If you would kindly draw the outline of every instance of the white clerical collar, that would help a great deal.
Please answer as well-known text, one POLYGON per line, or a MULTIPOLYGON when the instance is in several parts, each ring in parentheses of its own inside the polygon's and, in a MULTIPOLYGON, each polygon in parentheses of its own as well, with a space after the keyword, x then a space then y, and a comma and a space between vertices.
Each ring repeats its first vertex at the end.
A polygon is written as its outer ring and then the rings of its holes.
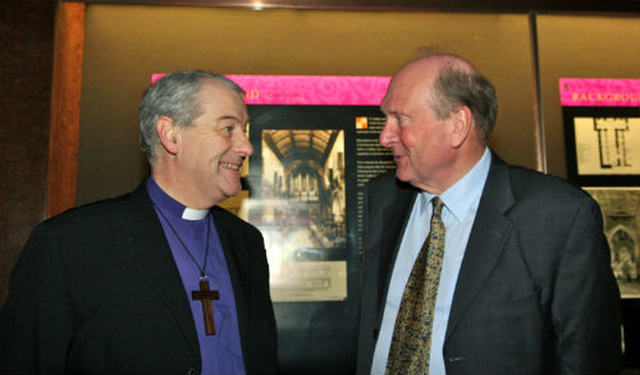
POLYGON ((209 211, 210 210, 204 209, 194 209, 187 207, 186 206, 182 214, 182 219, 187 220, 194 221, 201 220, 205 218, 209 211))

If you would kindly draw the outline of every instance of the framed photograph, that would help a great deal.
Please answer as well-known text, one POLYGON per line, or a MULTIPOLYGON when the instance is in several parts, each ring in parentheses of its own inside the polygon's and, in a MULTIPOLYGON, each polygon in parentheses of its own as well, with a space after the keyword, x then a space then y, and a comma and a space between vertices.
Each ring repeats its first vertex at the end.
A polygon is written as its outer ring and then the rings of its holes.
POLYGON ((637 185, 640 178, 640 80, 574 79, 561 79, 560 83, 566 149, 567 173, 569 180, 579 185, 586 186, 594 185, 603 186, 630 186, 637 185))
POLYGON ((361 224, 363 220, 365 186, 370 178, 395 167, 390 151, 374 149, 374 143, 385 120, 377 107, 357 106, 344 107, 332 106, 311 106, 253 105, 249 107, 250 118, 250 139, 254 147, 254 153, 250 160, 247 180, 250 190, 247 221, 259 228, 264 235, 271 272, 271 294, 273 302, 345 302, 356 291, 358 279, 353 277, 358 272, 362 241, 361 224))
POLYGON ((611 255, 611 265, 623 298, 640 298, 640 293, 640 187, 583 187, 600 205, 604 221, 604 231, 610 247, 611 255))
POLYGON ((263 235, 270 269, 270 290, 278 327, 278 341, 286 349, 279 358, 280 366, 290 373, 304 373, 299 364, 311 363, 315 373, 339 373, 352 366, 356 353, 357 331, 359 315, 360 274, 366 185, 370 179, 395 167, 392 153, 378 144, 378 137, 386 120, 379 108, 390 78, 362 76, 272 76, 238 75, 229 77, 244 89, 250 120, 248 133, 254 152, 247 161, 243 181, 246 194, 233 202, 233 212, 257 227, 263 235))

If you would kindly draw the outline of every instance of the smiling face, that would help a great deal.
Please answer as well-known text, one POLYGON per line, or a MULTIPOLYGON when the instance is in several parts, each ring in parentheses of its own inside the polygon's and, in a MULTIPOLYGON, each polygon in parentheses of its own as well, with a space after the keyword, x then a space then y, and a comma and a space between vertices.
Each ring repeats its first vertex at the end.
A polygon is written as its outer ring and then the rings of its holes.
POLYGON ((191 126, 177 128, 177 132, 180 151, 175 154, 175 183, 173 188, 182 192, 182 203, 193 208, 208 208, 227 198, 238 194, 241 190, 240 175, 244 159, 253 153, 253 148, 247 139, 246 132, 248 121, 248 115, 245 103, 240 95, 223 84, 214 80, 206 80, 196 96, 200 102, 201 115, 194 120, 191 126))
POLYGON ((430 104, 431 85, 437 73, 437 64, 408 65, 395 75, 389 86, 381 107, 387 118, 379 139, 382 146, 389 148, 393 153, 397 165, 396 174, 398 179, 435 194, 443 191, 450 185, 449 170, 455 161, 455 151, 453 147, 452 120, 451 116, 441 120, 438 119, 430 104))

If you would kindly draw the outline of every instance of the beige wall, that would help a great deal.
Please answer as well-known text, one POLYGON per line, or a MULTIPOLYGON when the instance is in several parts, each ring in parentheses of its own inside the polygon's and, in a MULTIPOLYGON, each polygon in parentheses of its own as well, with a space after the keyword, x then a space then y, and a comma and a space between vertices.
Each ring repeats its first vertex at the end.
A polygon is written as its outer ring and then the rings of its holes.
POLYGON ((546 136, 548 167, 548 173, 566 177, 566 170, 564 136, 559 95, 558 78, 627 78, 640 79, 640 19, 636 17, 553 16, 549 15, 538 17, 538 25, 542 94, 544 99, 543 116, 546 136))
MULTIPOLYGON (((147 175, 147 166, 137 146, 137 105, 152 73, 197 68, 229 74, 356 75, 391 75, 401 64, 425 51, 453 52, 467 57, 496 85, 500 99, 500 110, 491 145, 504 159, 515 164, 536 168, 534 129, 532 55, 527 15, 518 14, 475 14, 453 13, 272 10, 255 11, 240 9, 87 5, 77 201, 83 203, 124 192, 136 186, 147 175)), ((539 16, 539 29, 544 115, 550 172, 564 177, 564 149, 557 83, 557 77, 599 76, 635 78, 640 77, 640 24, 637 18, 580 17, 573 16, 539 16)))

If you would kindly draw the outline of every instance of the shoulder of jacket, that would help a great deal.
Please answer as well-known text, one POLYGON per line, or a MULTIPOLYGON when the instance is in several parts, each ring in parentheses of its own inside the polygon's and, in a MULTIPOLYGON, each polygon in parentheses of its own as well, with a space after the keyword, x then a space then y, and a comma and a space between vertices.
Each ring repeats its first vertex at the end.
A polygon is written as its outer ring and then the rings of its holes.
POLYGON ((63 212, 40 223, 37 227, 46 228, 58 228, 68 226, 97 224, 114 220, 122 215, 130 209, 130 206, 132 193, 128 193, 121 196, 105 199, 71 208, 63 212))
POLYGON ((509 174, 514 194, 516 199, 526 197, 539 197, 551 202, 555 201, 565 206, 573 203, 579 205, 595 201, 591 196, 579 187, 562 178, 552 175, 543 173, 526 168, 517 166, 509 166, 509 174))

